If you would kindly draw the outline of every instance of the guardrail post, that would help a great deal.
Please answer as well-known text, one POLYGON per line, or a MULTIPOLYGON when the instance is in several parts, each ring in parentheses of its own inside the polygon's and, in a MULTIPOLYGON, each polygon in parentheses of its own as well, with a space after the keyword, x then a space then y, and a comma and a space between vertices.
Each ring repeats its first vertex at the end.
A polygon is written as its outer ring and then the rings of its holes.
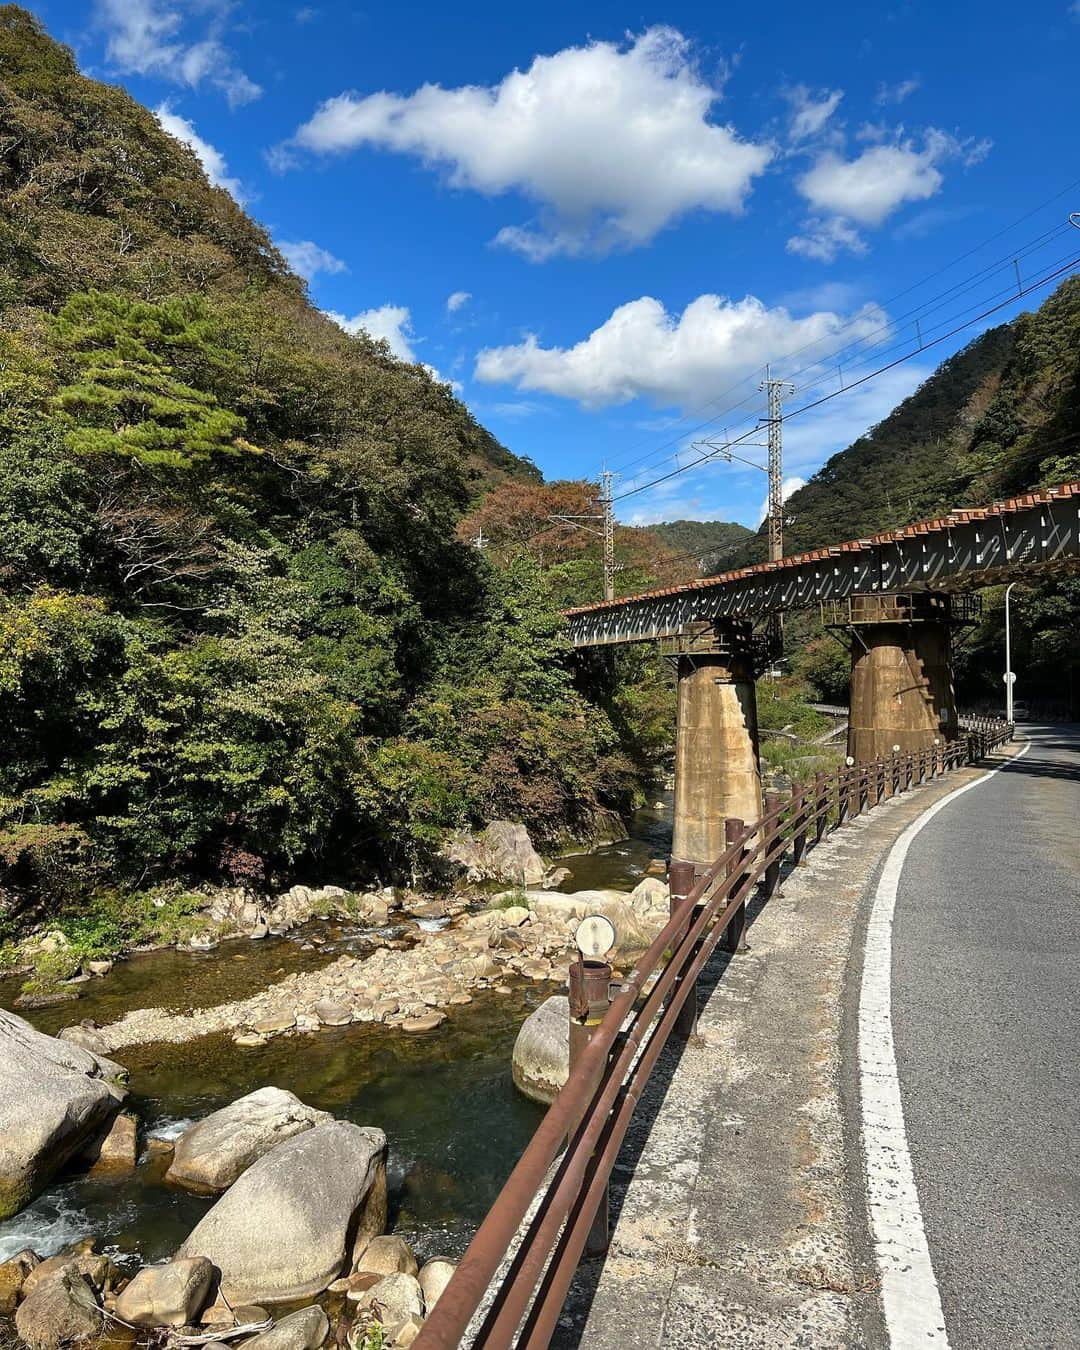
POLYGON ((807 846, 808 806, 806 789, 800 784, 792 783, 792 792, 793 829, 792 860, 794 865, 800 865, 803 861, 807 846))
MULTIPOLYGON (((780 872, 780 855, 766 864, 764 875, 764 898, 771 898, 777 888, 780 872)), ((774 847, 779 844, 779 820, 763 829, 763 857, 767 857, 774 847)), ((781 807, 781 797, 778 792, 771 791, 764 794, 764 819, 770 816, 781 807)))
POLYGON ((914 753, 909 751, 905 760, 904 791, 908 791, 913 787, 914 773, 914 753))
MULTIPOLYGON (((670 913, 674 917, 694 886, 695 868, 693 862, 673 861, 669 864, 670 913)), ((675 1023, 674 1033, 688 1039, 696 1033, 698 1009, 696 985, 689 991, 675 1023)), ((687 915, 686 923, 681 927, 677 941, 681 939, 689 927, 697 907, 693 907, 687 915)), ((681 976, 676 981, 672 991, 674 995, 680 988, 684 980, 681 976)))
POLYGON ((828 799, 827 776, 822 770, 815 774, 814 798, 815 802, 815 843, 820 843, 827 827, 828 799))
MULTIPOLYGON (((569 1069, 573 1071, 591 1037, 610 1007, 610 992, 612 969, 608 963, 591 959, 581 959, 570 964, 568 986, 570 1016, 569 1029, 569 1069)), ((608 1188, 605 1186, 583 1253, 588 1258, 606 1253, 610 1241, 608 1188)), ((602 1065, 589 1095, 590 1100, 603 1075, 602 1065)), ((578 1118, 571 1129, 571 1137, 576 1133, 582 1122, 578 1118)))
POLYGON ((899 795, 900 787, 900 759, 898 753, 894 750, 891 757, 890 780, 890 795, 894 797, 899 795))
POLYGON ((865 764, 860 766, 859 777, 859 801, 857 814, 865 813, 869 808, 869 769, 865 764))
MULTIPOLYGON (((742 954, 750 950, 745 938, 746 921, 745 898, 738 906, 721 940, 722 949, 733 954, 742 954)), ((743 884, 744 877, 742 864, 746 851, 745 847, 732 862, 729 874, 729 899, 743 884)), ((732 847, 740 838, 745 828, 744 822, 738 818, 733 817, 725 819, 725 838, 728 849, 732 847)))
POLYGON ((851 812, 851 787, 852 775, 850 767, 844 766, 837 770, 837 825, 842 825, 849 819, 851 812))

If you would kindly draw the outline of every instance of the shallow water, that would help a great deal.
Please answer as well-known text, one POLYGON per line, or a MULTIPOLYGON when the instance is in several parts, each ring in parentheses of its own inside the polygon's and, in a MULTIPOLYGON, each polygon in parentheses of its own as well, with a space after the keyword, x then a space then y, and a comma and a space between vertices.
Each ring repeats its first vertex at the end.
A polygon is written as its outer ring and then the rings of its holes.
MULTIPOLYGON (((513 1089, 509 1062, 518 1028, 528 1013, 554 990, 551 984, 517 986, 512 993, 478 992, 470 1005, 448 1008, 448 1020, 434 1032, 415 1037, 374 1023, 324 1029, 315 1035, 276 1037, 260 1048, 239 1048, 223 1035, 178 1045, 156 1044, 128 1047, 116 1055, 130 1072, 131 1105, 147 1134, 175 1137, 185 1125, 261 1086, 276 1084, 335 1116, 384 1129, 390 1142, 391 1223, 422 1255, 460 1256, 543 1115, 541 1109, 513 1089)), ((210 954, 165 950, 119 962, 110 975, 81 985, 79 1001, 22 1014, 49 1034, 86 1017, 110 1023, 136 1007, 165 1006, 182 1011, 244 997, 294 971, 315 969, 347 951, 362 956, 369 939, 362 928, 322 922, 284 937, 223 943, 210 954), (325 938, 323 945, 303 950, 313 935, 325 938)), ((44 1257, 91 1233, 122 1263, 162 1259, 178 1247, 212 1202, 164 1184, 160 1158, 144 1158, 133 1174, 117 1179, 62 1178, 22 1213, 0 1224, 0 1261, 28 1246, 44 1257)), ((562 890, 610 886, 632 889, 652 858, 665 856, 670 845, 670 807, 666 804, 637 813, 630 839, 557 861, 573 870, 562 890)), ((0 1006, 11 1006, 19 985, 9 981, 0 987, 0 1006)), ((423 928, 442 927, 442 921, 421 921, 423 928)))
POLYGON ((666 859, 670 852, 672 829, 671 819, 672 795, 670 791, 656 791, 651 799, 651 804, 635 813, 628 839, 614 842, 586 853, 573 853, 562 856, 555 860, 556 865, 570 868, 570 875, 560 883, 558 889, 567 893, 579 890, 599 888, 631 889, 640 882, 653 859, 666 859))
MULTIPOLYGON (((324 1030, 312 1036, 278 1036, 263 1047, 241 1049, 220 1035, 179 1046, 156 1044, 128 1048, 119 1055, 132 1076, 130 1103, 149 1134, 176 1135, 184 1123, 198 1118, 267 1083, 292 1090, 305 1102, 345 1119, 382 1128, 390 1141, 391 1208, 395 1228, 423 1253, 460 1255, 543 1114, 513 1089, 509 1056, 521 1020, 551 991, 550 986, 526 986, 507 996, 485 990, 469 1006, 452 1008, 448 1021, 429 1035, 409 1036, 395 1029, 366 1024, 324 1030)), ((126 1178, 94 1180, 77 1175, 54 1186, 23 1212, 0 1225, 0 1260, 28 1245, 44 1256, 83 1236, 95 1234, 118 1256, 139 1254, 144 1261, 165 1257, 177 1248, 212 1201, 163 1184, 161 1160, 151 1156, 126 1178)))

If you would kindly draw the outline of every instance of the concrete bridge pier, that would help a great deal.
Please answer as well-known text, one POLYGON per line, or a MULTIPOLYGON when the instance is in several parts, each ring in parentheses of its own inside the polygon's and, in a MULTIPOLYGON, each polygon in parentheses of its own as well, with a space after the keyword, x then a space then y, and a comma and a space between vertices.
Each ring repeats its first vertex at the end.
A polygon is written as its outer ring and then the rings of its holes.
POLYGON ((969 621, 969 606, 945 594, 926 592, 851 597, 842 620, 831 625, 846 630, 851 646, 851 669, 848 753, 857 763, 888 757, 897 749, 904 754, 956 738, 958 731, 952 672, 952 629, 969 621))
POLYGON ((760 818, 762 807, 756 700, 750 624, 740 621, 722 620, 704 637, 687 644, 676 657, 678 686, 672 862, 690 864, 699 875, 725 851, 725 820, 733 816, 750 822, 760 818))

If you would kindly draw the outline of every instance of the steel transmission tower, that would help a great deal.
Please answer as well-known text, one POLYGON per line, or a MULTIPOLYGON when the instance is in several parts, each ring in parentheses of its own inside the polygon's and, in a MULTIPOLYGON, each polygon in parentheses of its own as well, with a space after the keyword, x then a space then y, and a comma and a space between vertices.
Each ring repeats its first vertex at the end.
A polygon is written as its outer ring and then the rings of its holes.
POLYGON ((598 536, 602 541, 602 562, 603 596, 605 601, 613 601, 615 594, 615 576, 622 566, 615 563, 614 544, 614 529, 615 525, 613 488, 614 474, 605 468, 602 472, 599 496, 596 503, 598 510, 597 514, 577 515, 550 514, 548 519, 559 524, 585 530, 598 536))
POLYGON ((770 367, 767 365, 765 378, 758 387, 768 395, 768 540, 770 561, 779 561, 783 556, 783 454, 782 445, 783 399, 786 393, 794 394, 797 388, 789 382, 771 377, 770 367))
POLYGON ((614 552, 614 518, 612 485, 613 477, 612 472, 604 469, 602 473, 601 486, 601 502, 603 525, 603 585, 605 602, 614 600, 616 567, 614 552))

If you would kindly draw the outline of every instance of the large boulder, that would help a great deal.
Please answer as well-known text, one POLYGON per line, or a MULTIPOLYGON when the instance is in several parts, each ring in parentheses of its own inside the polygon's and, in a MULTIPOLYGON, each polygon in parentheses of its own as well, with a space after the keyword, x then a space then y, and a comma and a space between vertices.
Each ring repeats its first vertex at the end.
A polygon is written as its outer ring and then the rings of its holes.
POLYGON ((386 1168, 387 1139, 381 1130, 331 1120, 284 1141, 249 1167, 197 1225, 179 1251, 180 1256, 206 1256, 221 1271, 221 1292, 230 1303, 281 1303, 313 1297, 327 1288, 351 1263, 353 1252, 385 1229, 387 1213, 386 1168))
POLYGON ((122 1083, 126 1075, 120 1065, 78 1046, 43 1034, 15 1015, 0 1008, 0 1220, 14 1214, 40 1192, 59 1169, 112 1119, 127 1093, 122 1083))
POLYGON ((332 1119, 328 1113, 307 1106, 292 1092, 269 1086, 255 1091, 218 1110, 190 1127, 176 1140, 173 1160, 166 1174, 166 1180, 202 1194, 225 1191, 251 1165, 284 1141, 332 1119))
POLYGON ((315 1304, 285 1316, 271 1328, 244 1342, 244 1350, 318 1350, 329 1333, 329 1322, 324 1310, 315 1304))
POLYGON ((55 1279, 45 1281, 28 1294, 19 1307, 15 1319, 17 1334, 33 1350, 57 1350, 60 1346, 86 1340, 96 1336, 102 1331, 104 1320, 94 1292, 87 1280, 73 1268, 68 1268, 55 1279))
POLYGON ((206 1303, 214 1277, 213 1266, 205 1257, 174 1260, 162 1265, 146 1267, 140 1270, 120 1294, 116 1304, 116 1315, 123 1321, 137 1327, 182 1326, 193 1322, 206 1303))
POLYGON ((519 1029, 512 1055, 512 1076, 515 1084, 528 1098, 549 1106, 566 1082, 569 1072, 569 1003, 566 995, 553 995, 532 1012, 519 1029))
POLYGON ((534 848, 524 825, 504 820, 492 821, 478 836, 464 830, 450 838, 444 847, 444 857, 465 869, 469 881, 503 881, 525 886, 539 885, 546 873, 546 867, 534 848))

